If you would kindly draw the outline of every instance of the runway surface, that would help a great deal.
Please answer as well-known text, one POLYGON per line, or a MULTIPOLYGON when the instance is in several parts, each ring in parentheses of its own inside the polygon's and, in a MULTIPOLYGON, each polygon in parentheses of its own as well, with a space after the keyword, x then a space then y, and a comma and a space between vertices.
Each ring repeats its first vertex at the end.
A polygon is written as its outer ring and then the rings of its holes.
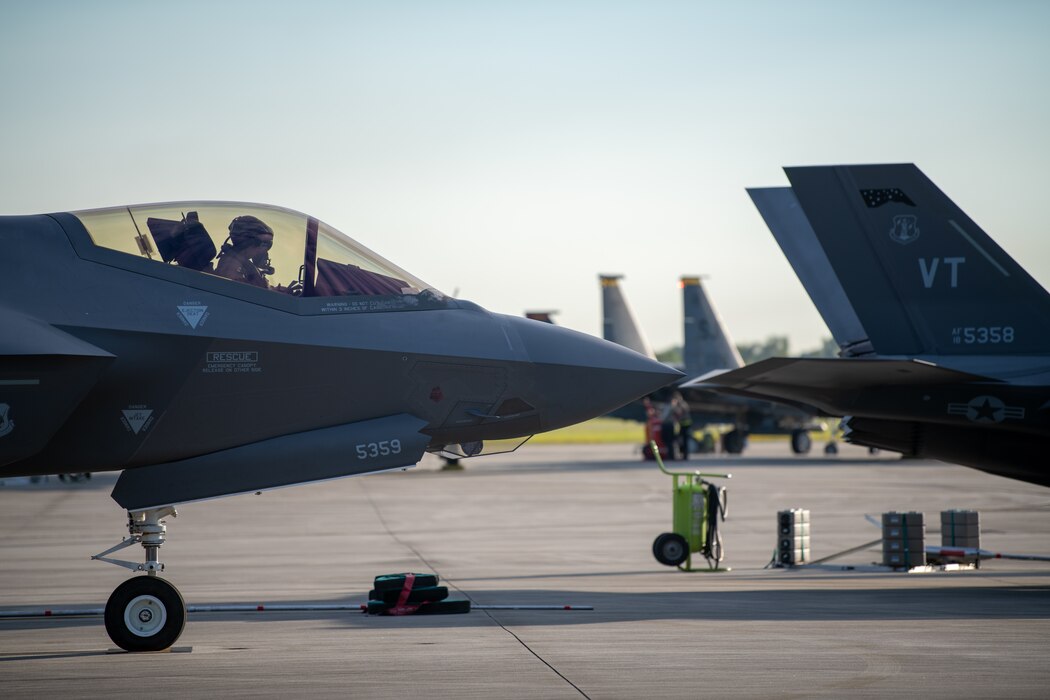
MULTIPOLYGON (((731 472, 728 519, 723 526, 729 573, 686 573, 657 564, 650 551, 654 536, 671 528, 670 480, 628 446, 524 447, 515 454, 465 460, 462 472, 444 472, 432 457, 415 469, 186 505, 169 524, 161 559, 189 605, 233 603, 362 603, 375 575, 405 571, 437 572, 454 593, 480 604, 592 605, 593 611, 474 611, 465 615, 391 618, 344 612, 191 613, 177 653, 115 654, 99 617, 0 619, 0 693, 4 698, 150 696, 189 697, 519 698, 882 697, 886 696, 1044 698, 1050 693, 1050 563, 992 560, 976 571, 904 574, 871 567, 882 555, 877 546, 819 566, 794 570, 764 569, 775 544, 775 511, 795 506, 811 509, 813 555, 818 558, 877 539, 881 532, 863 517, 894 509, 926 512, 928 543, 939 544, 939 511, 950 508, 980 509, 985 549, 1050 555, 1050 490, 951 465, 898 459, 846 446, 838 458, 791 456, 785 443, 755 443, 743 457, 698 457, 689 462, 694 469, 731 472)), ((0 609, 99 608, 128 571, 88 559, 126 536, 125 515, 108 496, 116 475, 99 474, 87 484, 6 484, 0 487, 0 609)), ((140 561, 141 547, 121 553, 140 561)))

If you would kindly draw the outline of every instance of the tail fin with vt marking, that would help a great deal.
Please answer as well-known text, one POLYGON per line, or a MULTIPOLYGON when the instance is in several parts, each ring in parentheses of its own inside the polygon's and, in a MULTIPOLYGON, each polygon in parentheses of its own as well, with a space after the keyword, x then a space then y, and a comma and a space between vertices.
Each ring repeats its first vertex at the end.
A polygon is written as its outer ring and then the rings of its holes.
POLYGON ((684 370, 688 376, 695 377, 719 369, 735 369, 743 366, 743 361, 738 351, 731 341, 719 315, 709 300, 699 277, 681 277, 681 285, 683 292, 684 334, 683 361, 685 366, 684 370))
POLYGON ((797 167, 785 168, 794 193, 831 268, 877 354, 904 355, 1040 354, 1050 352, 1050 295, 913 164, 797 167))

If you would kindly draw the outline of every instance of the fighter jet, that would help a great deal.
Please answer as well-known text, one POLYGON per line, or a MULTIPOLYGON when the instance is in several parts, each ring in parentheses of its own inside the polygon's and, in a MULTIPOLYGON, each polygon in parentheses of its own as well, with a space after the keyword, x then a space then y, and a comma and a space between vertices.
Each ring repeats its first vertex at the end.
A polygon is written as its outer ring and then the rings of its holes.
MULTIPOLYGON (((698 386, 677 386, 688 406, 694 425, 730 425, 735 426, 722 435, 722 448, 730 454, 741 454, 745 448, 748 434, 790 434, 792 452, 800 455, 810 451, 812 443, 808 432, 822 427, 810 408, 789 407, 770 401, 728 395, 698 386)), ((680 284, 683 296, 683 356, 686 381, 712 371, 743 367, 743 361, 731 339, 719 314, 708 298, 699 276, 682 276, 680 284)), ((600 275, 603 307, 603 329, 605 339, 622 344, 637 351, 653 352, 638 324, 619 283, 622 275, 600 275)), ((613 415, 644 421, 644 413, 638 405, 626 406, 613 415)), ((669 391, 665 390, 656 397, 663 400, 669 391)))
POLYGON ((752 197, 841 347, 839 360, 776 358, 704 379, 704 384, 735 393, 814 407, 831 415, 844 416, 845 439, 853 443, 951 462, 1041 485, 1050 485, 1045 453, 1050 427, 1050 295, 913 164, 785 168, 791 187, 751 191, 752 197))
POLYGON ((633 311, 624 295, 619 283, 623 276, 616 274, 600 274, 599 279, 602 295, 603 335, 604 339, 630 349, 655 360, 656 355, 639 325, 633 311))
POLYGON ((741 355, 733 342, 719 313, 709 299, 700 276, 681 276, 680 281, 683 303, 683 354, 684 370, 688 377, 696 377, 715 369, 734 369, 744 365, 741 355))
POLYGON ((0 460, 0 476, 123 470, 111 496, 127 512, 130 537, 94 558, 143 573, 118 586, 106 605, 105 626, 116 645, 134 652, 170 647, 183 631, 186 610, 179 590, 160 576, 159 549, 166 537, 165 521, 178 504, 320 480, 414 466, 427 451, 468 456, 484 453, 486 441, 528 436, 600 415, 680 377, 679 373, 619 346, 545 323, 490 313, 474 303, 449 297, 316 218, 278 207, 224 202, 181 202, 40 215, 0 217, 0 460), (111 554, 137 542, 145 549, 144 563, 115 560, 111 554))

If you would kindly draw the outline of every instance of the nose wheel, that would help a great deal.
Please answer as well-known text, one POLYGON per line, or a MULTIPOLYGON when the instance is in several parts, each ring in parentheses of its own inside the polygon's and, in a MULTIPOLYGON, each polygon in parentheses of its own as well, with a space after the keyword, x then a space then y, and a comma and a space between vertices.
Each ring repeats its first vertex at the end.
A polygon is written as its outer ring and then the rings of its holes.
POLYGON ((104 619, 106 630, 113 642, 122 649, 132 652, 157 651, 169 648, 182 633, 186 622, 186 608, 182 597, 176 587, 162 578, 147 575, 130 578, 116 588, 110 597, 105 608, 104 619))
POLYGON ((91 559, 117 565, 133 571, 143 571, 147 574, 129 579, 116 588, 110 597, 105 608, 104 619, 106 630, 113 642, 122 649, 132 652, 160 651, 169 648, 182 633, 186 622, 186 608, 181 594, 172 584, 157 575, 165 569, 159 558, 159 548, 165 542, 166 524, 162 518, 178 516, 173 507, 128 512, 128 529, 131 536, 91 559), (145 551, 145 563, 139 563, 111 558, 109 554, 140 543, 145 551))

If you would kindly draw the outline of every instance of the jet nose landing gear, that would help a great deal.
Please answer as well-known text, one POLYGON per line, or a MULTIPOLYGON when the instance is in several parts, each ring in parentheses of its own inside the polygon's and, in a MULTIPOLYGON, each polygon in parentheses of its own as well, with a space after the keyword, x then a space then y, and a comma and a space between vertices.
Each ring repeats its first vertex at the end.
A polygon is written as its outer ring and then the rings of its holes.
POLYGON ((138 571, 143 571, 147 574, 129 579, 116 588, 110 597, 105 608, 104 619, 106 629, 112 641, 122 649, 133 652, 165 650, 180 637, 186 622, 186 609, 182 596, 173 585, 157 575, 165 568, 159 560, 159 549, 165 539, 166 525, 160 518, 177 515, 173 507, 166 508, 129 512, 128 528, 131 537, 124 538, 119 544, 91 558, 138 571), (145 550, 145 564, 108 558, 107 555, 136 543, 141 544, 145 550))
POLYGON ((169 648, 181 636, 186 620, 186 609, 182 596, 172 584, 158 577, 146 575, 134 577, 125 581, 111 595, 105 608, 104 620, 107 632, 114 643, 126 651, 158 651, 169 648))

